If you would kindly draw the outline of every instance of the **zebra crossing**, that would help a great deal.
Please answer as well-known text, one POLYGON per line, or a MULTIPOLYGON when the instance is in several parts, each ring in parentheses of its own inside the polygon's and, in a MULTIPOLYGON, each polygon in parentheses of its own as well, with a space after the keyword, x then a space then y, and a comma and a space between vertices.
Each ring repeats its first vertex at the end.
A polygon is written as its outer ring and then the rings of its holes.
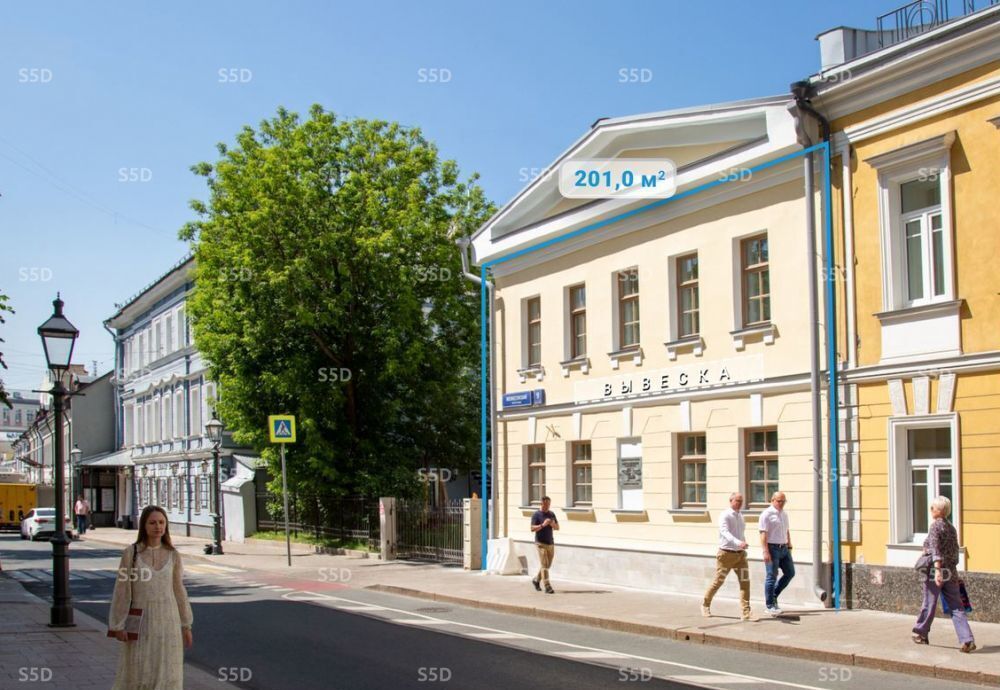
MULTIPOLYGON (((23 583, 42 582, 50 583, 53 578, 52 569, 30 568, 4 571, 11 577, 23 583)), ((114 570, 74 570, 70 569, 69 578, 71 582, 76 582, 100 580, 113 580, 117 577, 114 570)))
MULTIPOLYGON (((4 571, 11 577, 22 583, 31 583, 40 582, 51 583, 53 578, 53 572, 51 568, 23 568, 4 571)), ((103 581, 113 581, 118 577, 115 569, 75 569, 71 568, 69 574, 69 582, 103 581)), ((227 576, 246 571, 240 568, 201 563, 192 563, 184 567, 185 573, 190 574, 220 576, 227 576)))

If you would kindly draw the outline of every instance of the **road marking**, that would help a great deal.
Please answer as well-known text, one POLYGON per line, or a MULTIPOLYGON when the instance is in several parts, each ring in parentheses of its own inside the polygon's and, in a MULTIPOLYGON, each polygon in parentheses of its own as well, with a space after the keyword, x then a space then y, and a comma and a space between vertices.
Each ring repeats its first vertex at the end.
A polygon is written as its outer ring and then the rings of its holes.
POLYGON ((481 633, 467 633, 467 636, 482 639, 520 639, 524 637, 523 635, 512 633, 499 633, 483 632, 481 633))
POLYGON ((106 571, 84 570, 78 570, 74 572, 84 579, 101 580, 115 577, 114 573, 106 571))
POLYGON ((264 585, 260 588, 270 590, 274 590, 283 589, 279 586, 275 585, 264 585))
POLYGON ((208 569, 212 571, 225 573, 246 572, 244 569, 240 568, 204 563, 199 562, 185 567, 189 568, 197 568, 208 569))
POLYGON ((583 659, 618 659, 629 658, 628 655, 617 653, 596 652, 588 651, 567 651, 565 652, 554 652, 554 655, 568 658, 583 659))
POLYGON ((439 619, 427 619, 415 618, 413 619, 389 619, 391 622, 412 625, 438 625, 455 624, 451 621, 439 619))
POLYGON ((6 571, 9 575, 20 582, 32 582, 36 581, 36 579, 23 572, 19 570, 10 570, 6 571))
POLYGON ((375 611, 386 610, 382 607, 370 605, 355 606, 336 605, 337 610, 352 611, 375 611))
POLYGON ((705 683, 726 684, 754 684, 758 682, 749 677, 733 677, 725 675, 712 675, 691 674, 687 675, 675 675, 668 677, 672 680, 689 683, 701 684, 705 683))
MULTIPOLYGON (((424 619, 438 620, 455 626, 474 629, 485 632, 513 635, 519 638, 554 644, 584 652, 596 652, 605 657, 628 659, 660 664, 709 674, 720 679, 716 682, 739 683, 761 683, 767 686, 779 686, 804 690, 824 690, 823 688, 769 678, 764 678, 678 662, 631 654, 582 645, 531 635, 521 634, 489 627, 440 619, 406 610, 389 607, 384 607, 385 611, 400 613, 409 616, 417 615, 424 619)), ((333 596, 311 593, 318 599, 355 604, 364 604, 364 602, 333 596)), ((554 656, 564 656, 563 652, 549 652, 533 650, 538 653, 554 656)), ((386 618, 386 622, 399 622, 404 619, 395 620, 386 618)), ((673 676, 658 676, 662 679, 669 680, 673 676)), ((283 596, 289 599, 291 593, 283 596)))
POLYGON ((282 598, 292 601, 306 601, 329 600, 333 598, 323 594, 306 591, 292 591, 282 595, 282 598))

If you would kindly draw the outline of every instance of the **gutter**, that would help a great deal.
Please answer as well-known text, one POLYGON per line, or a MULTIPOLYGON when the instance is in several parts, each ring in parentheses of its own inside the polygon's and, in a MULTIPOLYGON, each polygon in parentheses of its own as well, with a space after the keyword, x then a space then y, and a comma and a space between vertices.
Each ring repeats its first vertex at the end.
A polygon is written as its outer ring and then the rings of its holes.
MULTIPOLYGON (((499 529, 499 502, 497 498, 498 488, 497 459, 496 370, 495 359, 493 352, 495 341, 495 288, 493 283, 485 278, 486 270, 482 269, 482 277, 471 273, 468 251, 471 244, 471 237, 460 237, 455 240, 461 257, 463 277, 486 291, 488 313, 482 315, 484 338, 488 338, 484 354, 490 358, 488 381, 489 385, 488 398, 489 432, 490 446, 489 455, 491 484, 489 497, 481 512, 482 518, 481 532, 482 536, 481 554, 482 558, 482 570, 486 570, 487 560, 487 532, 490 538, 497 538, 499 529)), ((487 475, 486 470, 485 437, 483 443, 484 452, 481 469, 481 496, 486 500, 486 487, 487 475)), ((485 377, 485 366, 481 374, 485 377)))
MULTIPOLYGON (((816 250, 816 238, 813 154, 809 153, 803 158, 806 211, 807 250, 810 323, 809 333, 811 369, 810 376, 812 433, 813 479, 813 592, 820 601, 825 601, 828 593, 825 587, 822 541, 823 531, 823 453, 819 337, 819 317, 816 250)), ((816 119, 821 124, 824 141, 829 145, 830 127, 825 118, 813 109, 808 99, 811 89, 806 82, 798 82, 790 86, 798 109, 816 119)), ((797 121, 796 128, 806 147, 812 145, 812 141, 804 129, 802 121, 797 121)))

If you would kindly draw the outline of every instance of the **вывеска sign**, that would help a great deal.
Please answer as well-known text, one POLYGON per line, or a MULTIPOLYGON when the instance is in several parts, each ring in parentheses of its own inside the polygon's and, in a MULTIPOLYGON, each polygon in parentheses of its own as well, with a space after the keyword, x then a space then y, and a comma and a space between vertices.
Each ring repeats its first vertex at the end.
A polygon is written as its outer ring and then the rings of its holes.
POLYGON ((726 386, 763 380, 763 355, 751 355, 742 357, 678 366, 645 372, 638 372, 574 383, 574 402, 578 404, 679 392, 683 391, 726 386))

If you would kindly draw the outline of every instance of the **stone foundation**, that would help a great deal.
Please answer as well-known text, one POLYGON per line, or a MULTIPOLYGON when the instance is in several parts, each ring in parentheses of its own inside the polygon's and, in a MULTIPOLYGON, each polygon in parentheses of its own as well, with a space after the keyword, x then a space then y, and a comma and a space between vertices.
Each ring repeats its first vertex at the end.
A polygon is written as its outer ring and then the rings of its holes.
MULTIPOLYGON (((842 590, 845 594, 844 605, 849 608, 869 609, 917 616, 922 602, 922 576, 911 568, 858 564, 844 564, 842 570, 842 590)), ((968 591, 973 610, 969 617, 971 621, 1000 623, 1000 573, 962 572, 961 576, 968 591)))
MULTIPOLYGON (((562 545, 557 543, 554 561, 549 575, 554 580, 566 579, 590 583, 601 583, 674 594, 684 594, 701 597, 714 578, 716 562, 714 556, 708 556, 562 545)), ((779 600, 782 605, 817 607, 823 606, 812 592, 812 563, 795 561, 796 575, 779 600)), ((765 569, 762 559, 750 557, 749 562, 751 586, 751 599, 755 608, 763 611, 765 569)), ((514 541, 514 548, 525 574, 535 575, 538 571, 539 563, 534 542, 514 541)), ((739 600, 739 591, 736 576, 731 573, 715 598, 739 600)))

